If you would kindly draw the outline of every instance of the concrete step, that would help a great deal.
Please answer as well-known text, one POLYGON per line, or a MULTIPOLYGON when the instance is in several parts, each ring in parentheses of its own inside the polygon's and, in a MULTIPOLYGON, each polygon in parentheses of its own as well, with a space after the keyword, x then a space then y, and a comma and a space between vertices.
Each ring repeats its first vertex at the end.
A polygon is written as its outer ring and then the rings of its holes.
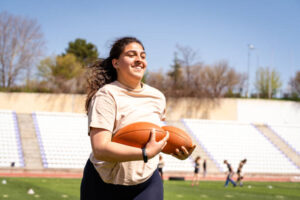
MULTIPOLYGON (((220 173, 221 171, 217 164, 209 154, 201 145, 194 136, 193 134, 188 134, 190 135, 192 139, 194 144, 196 144, 196 147, 194 151, 191 156, 194 160, 195 160, 197 156, 200 156, 201 158, 201 169, 202 171, 202 166, 203 160, 206 160, 207 166, 207 173, 220 173)), ((188 133, 189 133, 184 124, 180 121, 166 121, 167 125, 169 125, 174 126, 183 130, 188 133)))
POLYGON ((31 114, 27 114, 17 113, 18 124, 20 132, 22 147, 24 156, 25 166, 26 169, 43 169, 42 160, 40 152, 40 150, 37 138, 33 121, 32 116, 31 114))
POLYGON ((262 124, 254 124, 255 127, 276 146, 290 159, 293 163, 299 167, 300 167, 300 156, 284 141, 266 125, 262 124))

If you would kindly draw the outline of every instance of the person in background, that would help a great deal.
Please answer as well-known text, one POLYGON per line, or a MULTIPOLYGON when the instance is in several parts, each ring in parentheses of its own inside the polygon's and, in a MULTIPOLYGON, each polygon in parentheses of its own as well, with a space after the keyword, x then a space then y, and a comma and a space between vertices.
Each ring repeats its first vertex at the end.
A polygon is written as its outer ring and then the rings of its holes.
POLYGON ((163 157, 160 153, 159 157, 158 170, 163 181, 163 168, 165 164, 163 158, 163 157))
POLYGON ((11 166, 10 171, 12 174, 13 169, 15 166, 15 162, 13 160, 10 165, 11 166))
POLYGON ((203 164, 203 177, 206 177, 207 169, 206 159, 204 159, 203 164))
POLYGON ((228 170, 226 178, 225 185, 223 186, 227 187, 230 181, 232 183, 234 187, 236 187, 236 183, 232 180, 232 178, 234 174, 234 172, 231 166, 226 159, 225 161, 224 159, 224 165, 225 163, 227 167, 228 169, 228 170))
POLYGON ((199 156, 197 156, 194 162, 194 175, 192 181, 192 186, 200 184, 199 183, 199 179, 200 163, 201 157, 199 156))
POLYGON ((242 169, 245 164, 246 164, 247 160, 248 159, 243 159, 245 160, 240 161, 237 171, 237 177, 238 175, 236 183, 240 185, 238 186, 243 186, 243 184, 242 180, 244 177, 242 174, 242 169))

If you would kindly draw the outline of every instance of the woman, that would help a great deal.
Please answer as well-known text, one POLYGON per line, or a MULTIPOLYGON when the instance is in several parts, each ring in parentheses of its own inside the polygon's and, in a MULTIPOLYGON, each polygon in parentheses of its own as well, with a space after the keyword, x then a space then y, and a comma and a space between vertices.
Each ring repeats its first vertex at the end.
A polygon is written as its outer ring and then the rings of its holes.
POLYGON ((236 184, 239 184, 239 186, 243 186, 243 182, 242 181, 244 177, 242 174, 242 169, 245 164, 246 164, 247 160, 248 159, 242 159, 244 160, 240 161, 237 171, 237 179, 236 184))
POLYGON ((203 177, 206 177, 207 172, 207 168, 206 159, 204 159, 203 164, 203 177))
POLYGON ((160 175, 163 181, 163 168, 165 164, 163 158, 161 154, 159 156, 158 170, 160 175))
MULTIPOLYGON (((109 57, 101 61, 96 62, 91 68, 92 72, 89 79, 89 89, 86 102, 86 109, 88 114, 89 132, 92 148, 92 152, 85 167, 81 187, 81 200, 89 199, 141 199, 145 200, 149 199, 163 199, 163 186, 162 181, 157 170, 158 160, 158 155, 166 144, 169 136, 168 132, 163 139, 158 142, 155 139, 155 131, 151 132, 150 140, 143 149, 128 146, 117 143, 111 141, 114 134, 120 129, 125 126, 138 121, 143 121, 158 124, 165 119, 166 102, 164 95, 160 91, 141 82, 147 66, 146 55, 143 44, 137 39, 132 37, 124 37, 116 41, 113 45, 110 51, 109 57)), ((180 159, 185 159, 192 153, 193 149, 189 152, 183 147, 177 150, 174 156, 180 159)))
POLYGON ((201 157, 199 156, 197 156, 194 162, 195 165, 194 170, 194 174, 192 182, 192 186, 194 186, 194 184, 198 185, 199 183, 199 178, 201 177, 199 177, 200 161, 201 157))
POLYGON ((228 169, 228 170, 225 183, 224 187, 227 187, 229 183, 230 181, 234 187, 236 187, 236 183, 234 182, 232 178, 234 174, 234 172, 231 166, 226 159, 225 161, 224 159, 224 164, 226 164, 226 165, 228 169))

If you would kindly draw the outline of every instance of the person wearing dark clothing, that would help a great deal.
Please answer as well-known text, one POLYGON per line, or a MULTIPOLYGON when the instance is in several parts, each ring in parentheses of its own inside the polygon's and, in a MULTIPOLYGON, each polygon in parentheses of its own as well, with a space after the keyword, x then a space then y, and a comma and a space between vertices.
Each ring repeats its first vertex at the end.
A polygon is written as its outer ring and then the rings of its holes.
POLYGON ((159 159, 158 168, 159 173, 163 181, 163 173, 164 161, 162 155, 159 155, 159 159))
POLYGON ((203 163, 203 177, 205 177, 207 172, 207 167, 206 160, 204 160, 203 163))
POLYGON ((243 159, 245 160, 242 160, 239 164, 237 171, 237 177, 238 175, 236 183, 240 185, 238 186, 243 186, 243 184, 242 179, 244 178, 242 174, 242 169, 244 165, 247 161, 247 159, 243 159))
POLYGON ((225 183, 225 185, 223 186, 227 187, 230 181, 232 183, 235 188, 236 184, 232 179, 232 178, 234 174, 234 172, 231 166, 226 159, 225 161, 224 159, 224 164, 226 164, 228 169, 227 175, 225 183))
POLYGON ((199 176, 200 162, 200 158, 201 160, 200 156, 197 156, 194 162, 195 166, 194 170, 194 174, 192 182, 192 186, 194 186, 194 184, 198 185, 199 183, 199 176))

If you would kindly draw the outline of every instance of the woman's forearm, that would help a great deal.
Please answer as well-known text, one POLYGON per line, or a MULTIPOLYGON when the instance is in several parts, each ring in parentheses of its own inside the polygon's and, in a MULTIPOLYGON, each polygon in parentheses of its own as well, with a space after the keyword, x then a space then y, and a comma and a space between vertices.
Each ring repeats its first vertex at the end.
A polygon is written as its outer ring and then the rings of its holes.
POLYGON ((143 158, 142 153, 142 149, 129 146, 117 143, 111 141, 112 136, 111 132, 108 131, 103 129, 92 128, 90 134, 93 153, 95 158, 99 160, 114 162, 120 162, 138 160, 142 160, 143 158))
POLYGON ((104 145, 105 146, 93 148, 94 157, 99 160, 113 162, 120 162, 138 160, 143 160, 142 151, 142 149, 129 146, 113 142, 109 142, 104 145))
MULTIPOLYGON (((137 148, 117 143, 111 141, 112 137, 111 132, 103 129, 97 129, 93 128, 90 133, 92 148, 95 158, 100 160, 114 162, 120 162, 138 160, 143 160, 143 153, 141 148, 137 148)), ((146 144, 145 149, 147 155, 149 159, 154 157, 156 155, 161 152, 161 151, 167 143, 169 137, 169 133, 167 132, 166 136, 162 139, 160 141, 156 141, 156 135, 155 130, 152 130, 150 136, 149 142, 146 144)))

